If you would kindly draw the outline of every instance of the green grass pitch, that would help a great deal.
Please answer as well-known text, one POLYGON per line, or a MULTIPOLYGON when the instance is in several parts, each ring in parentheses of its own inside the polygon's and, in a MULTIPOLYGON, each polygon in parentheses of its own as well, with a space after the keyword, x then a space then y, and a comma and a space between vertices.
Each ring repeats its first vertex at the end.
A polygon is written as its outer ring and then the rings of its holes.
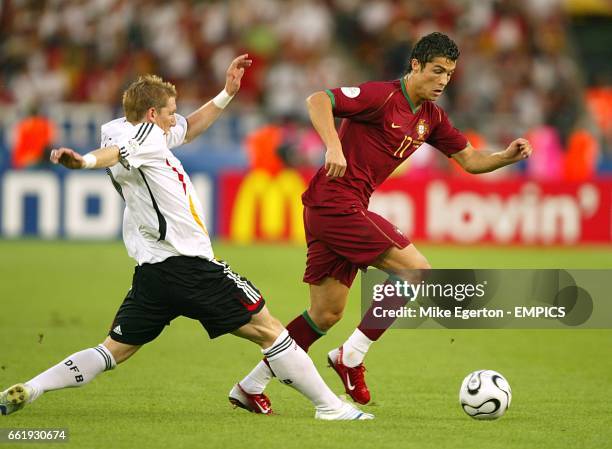
MULTIPOLYGON (((71 441, 67 444, 45 444, 40 447, 107 448, 361 448, 589 448, 612 447, 612 330, 485 330, 391 330, 374 346, 367 358, 367 377, 374 403, 364 408, 377 416, 373 422, 316 422, 311 405, 291 389, 275 381, 268 389, 277 416, 265 417, 231 409, 226 397, 229 390, 260 358, 256 345, 228 335, 211 342, 198 323, 179 317, 157 339, 115 370, 104 374, 85 387, 48 393, 18 414, 0 418, 0 428, 68 427, 71 441), (508 378, 514 392, 512 407, 502 419, 491 422, 473 421, 458 406, 458 387, 466 373, 482 368, 498 370, 508 378)), ((72 353, 101 342, 130 284, 133 264, 120 243, 77 243, 30 241, 4 241, 0 245, 0 388, 28 379, 72 353)), ((267 245, 243 247, 216 243, 216 257, 228 260, 236 271, 250 278, 262 291, 273 314, 286 322, 305 309, 308 303, 307 288, 301 281, 305 252, 299 247, 267 245)), ((435 267, 504 268, 612 268, 612 250, 592 248, 512 249, 418 245, 435 267)), ((341 383, 325 364, 325 353, 342 342, 358 322, 358 288, 356 284, 343 320, 312 348, 311 355, 327 383, 340 394, 341 383)))

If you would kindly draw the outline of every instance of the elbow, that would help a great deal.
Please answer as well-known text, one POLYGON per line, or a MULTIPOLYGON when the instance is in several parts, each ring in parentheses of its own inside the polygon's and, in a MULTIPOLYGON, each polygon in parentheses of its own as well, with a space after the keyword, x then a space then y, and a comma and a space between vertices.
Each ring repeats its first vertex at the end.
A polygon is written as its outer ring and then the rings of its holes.
POLYGON ((474 158, 455 158, 455 160, 462 169, 466 172, 470 174, 477 174, 482 173, 482 167, 478 160, 474 160, 474 158))
POLYGON ((463 167, 464 171, 470 174, 477 174, 481 173, 474 167, 468 165, 463 167))
POLYGON ((492 170, 482 167, 476 167, 470 166, 464 168, 467 173, 476 175, 486 173, 492 170))

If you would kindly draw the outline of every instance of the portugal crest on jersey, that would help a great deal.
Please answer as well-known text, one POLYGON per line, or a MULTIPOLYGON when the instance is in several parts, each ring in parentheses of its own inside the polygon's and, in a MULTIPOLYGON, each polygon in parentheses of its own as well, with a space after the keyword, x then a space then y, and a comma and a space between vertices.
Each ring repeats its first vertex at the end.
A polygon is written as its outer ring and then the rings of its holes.
POLYGON ((420 119, 422 120, 419 120, 416 126, 416 131, 418 135, 417 139, 420 140, 424 140, 426 134, 427 134, 428 130, 428 126, 424 119, 420 119))

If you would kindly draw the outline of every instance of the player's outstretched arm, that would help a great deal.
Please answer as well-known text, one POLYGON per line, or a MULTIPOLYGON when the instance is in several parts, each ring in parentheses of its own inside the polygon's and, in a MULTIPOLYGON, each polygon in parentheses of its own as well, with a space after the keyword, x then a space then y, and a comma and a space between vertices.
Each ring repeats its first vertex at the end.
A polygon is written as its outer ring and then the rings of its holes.
POLYGON ((243 54, 234 59, 228 68, 226 75, 226 81, 224 90, 187 117, 188 126, 185 141, 190 141, 202 133, 220 116, 222 111, 229 103, 240 88, 242 78, 246 69, 252 65, 252 60, 248 58, 248 54, 243 54))
POLYGON ((110 167, 119 162, 120 154, 120 149, 116 146, 111 146, 98 149, 84 155, 82 155, 69 148, 62 147, 51 151, 50 159, 53 164, 60 164, 70 169, 90 169, 110 167))
POLYGON ((347 164, 343 152, 342 147, 335 125, 331 101, 325 92, 319 91, 309 96, 306 101, 308 112, 313 126, 320 136, 327 149, 325 156, 325 168, 329 177, 342 177, 345 173, 347 164))
POLYGON ((520 138, 515 140, 503 151, 492 153, 485 153, 477 151, 469 144, 465 149, 452 155, 452 156, 464 170, 470 173, 475 174, 490 172, 507 165, 509 165, 530 157, 533 150, 529 142, 526 139, 520 138))

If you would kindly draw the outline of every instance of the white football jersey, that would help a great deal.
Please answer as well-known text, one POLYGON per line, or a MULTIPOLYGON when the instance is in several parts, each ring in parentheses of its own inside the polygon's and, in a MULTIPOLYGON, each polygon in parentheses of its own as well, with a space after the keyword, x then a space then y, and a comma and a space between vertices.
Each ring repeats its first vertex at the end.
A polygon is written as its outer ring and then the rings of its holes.
POLYGON ((176 124, 166 135, 160 127, 152 123, 141 123, 134 126, 124 117, 110 121, 101 127, 101 147, 116 145, 120 148, 121 162, 106 170, 113 184, 125 202, 123 222, 123 238, 128 254, 140 264, 161 262, 169 257, 180 255, 200 257, 210 260, 214 258, 212 247, 204 221, 202 207, 192 184, 180 161, 169 150, 183 143, 187 130, 187 120, 176 113, 176 124))

